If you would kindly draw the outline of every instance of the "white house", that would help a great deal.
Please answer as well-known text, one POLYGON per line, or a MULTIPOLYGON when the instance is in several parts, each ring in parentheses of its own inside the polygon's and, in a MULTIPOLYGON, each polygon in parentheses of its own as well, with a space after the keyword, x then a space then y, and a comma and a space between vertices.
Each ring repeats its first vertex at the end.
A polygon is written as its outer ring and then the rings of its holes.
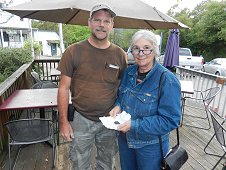
POLYGON ((40 42, 38 43, 42 45, 42 50, 41 55, 46 56, 59 56, 61 53, 60 44, 60 40, 59 36, 56 32, 52 31, 36 30, 37 31, 33 31, 33 36, 34 42, 40 42))
MULTIPOLYGON (((41 31, 36 29, 32 29, 31 26, 31 20, 27 19, 25 19, 21 20, 20 17, 14 15, 4 11, 0 10, 0 47, 7 48, 19 48, 23 47, 25 41, 29 39, 33 40, 33 42, 37 42, 41 44, 42 46, 42 50, 41 55, 50 56, 54 56, 59 55, 61 54, 60 45, 60 39, 59 35, 55 32, 51 31, 41 31)), ((0 5, 2 4, 1 2, 0 5)))
POLYGON ((24 41, 26 41, 30 36, 31 31, 30 26, 29 20, 27 19, 20 20, 20 18, 7 12, 1 11, 0 12, 0 47, 19 48, 21 48, 23 45, 24 41))

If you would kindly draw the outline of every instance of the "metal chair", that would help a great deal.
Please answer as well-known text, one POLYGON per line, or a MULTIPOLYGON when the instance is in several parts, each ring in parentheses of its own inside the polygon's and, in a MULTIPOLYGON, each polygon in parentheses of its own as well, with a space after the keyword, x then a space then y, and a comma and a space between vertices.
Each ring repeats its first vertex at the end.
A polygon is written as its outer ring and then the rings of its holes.
MULTIPOLYGON (((53 82, 39 82, 35 84, 30 88, 33 89, 39 89, 54 88, 58 88, 57 84, 56 84, 53 82)), ((32 117, 31 115, 33 112, 34 114, 38 112, 37 109, 32 109, 32 112, 27 114, 30 114, 28 117, 32 117)), ((33 116, 33 118, 34 117, 36 116, 33 116)))
MULTIPOLYGON (((221 155, 208 152, 207 149, 209 145, 216 135, 215 133, 214 133, 206 145, 204 149, 204 152, 209 155, 218 156, 218 157, 221 156, 221 155)), ((211 112, 213 112, 215 116, 219 117, 218 118, 218 121, 222 123, 220 124, 223 125, 225 123, 226 119, 226 118, 221 116, 215 111, 214 112, 211 108, 211 112)))
POLYGON ((34 89, 38 89, 53 88, 58 88, 58 85, 56 83, 49 81, 47 82, 39 82, 35 84, 30 88, 34 89))
POLYGON ((216 112, 211 109, 209 109, 209 112, 211 116, 212 122, 213 127, 216 138, 221 147, 223 152, 224 152, 222 156, 213 154, 212 155, 216 156, 220 156, 220 158, 217 162, 212 169, 215 169, 222 159, 225 157, 226 153, 226 129, 222 126, 222 122, 219 122, 218 118, 216 117, 219 116, 216 112))
POLYGON ((34 71, 33 72, 32 70, 31 75, 33 79, 33 82, 36 83, 40 83, 41 81, 40 77, 38 73, 34 71))
POLYGON ((52 82, 47 80, 42 80, 41 81, 40 76, 37 72, 33 71, 32 70, 31 74, 34 84, 37 83, 42 83, 40 84, 45 83, 52 82))
POLYGON ((220 91, 220 87, 213 87, 202 91, 196 90, 194 90, 195 94, 194 92, 193 96, 185 96, 182 108, 182 115, 181 122, 181 126, 184 125, 196 128, 201 129, 207 130, 211 128, 211 126, 208 114, 208 108, 216 96, 220 91), (197 126, 196 126, 189 124, 183 124, 184 115, 190 116, 194 118, 196 118, 200 120, 202 119, 206 119, 208 124, 207 123, 207 127, 197 126), (187 107, 188 107, 200 110, 200 114, 204 114, 201 116, 185 114, 184 113, 184 108, 187 107), (186 104, 188 101, 192 102, 192 105, 186 104))
POLYGON ((22 119, 10 121, 4 124, 4 127, 6 127, 8 132, 8 146, 9 170, 11 170, 12 166, 11 157, 11 146, 16 145, 20 145, 18 152, 17 152, 15 160, 13 164, 13 169, 15 165, 18 157, 21 150, 21 146, 26 145, 34 144, 43 142, 52 141, 52 165, 54 168, 55 164, 55 141, 53 124, 51 120, 49 119, 41 119, 33 118, 31 119, 22 119))
MULTIPOLYGON (((53 108, 51 109, 52 115, 52 119, 54 123, 55 127, 55 134, 57 134, 57 143, 59 146, 59 127, 58 118, 59 120, 58 116, 58 112, 57 108, 53 108)), ((56 83, 52 82, 39 82, 35 84, 30 88, 34 89, 38 89, 53 88, 58 88, 58 85, 56 83)))

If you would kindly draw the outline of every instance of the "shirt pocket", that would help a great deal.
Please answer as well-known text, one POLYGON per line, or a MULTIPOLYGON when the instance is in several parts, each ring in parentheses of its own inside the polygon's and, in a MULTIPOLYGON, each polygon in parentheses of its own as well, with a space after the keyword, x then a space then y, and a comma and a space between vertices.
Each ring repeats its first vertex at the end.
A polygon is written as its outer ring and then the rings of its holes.
POLYGON ((156 113, 152 112, 152 109, 153 111, 156 105, 156 96, 149 93, 146 93, 142 94, 138 94, 137 97, 138 100, 136 101, 135 108, 136 112, 139 116, 137 117, 141 117, 150 116, 154 114, 156 113))
POLYGON ((119 70, 120 70, 119 66, 114 65, 110 64, 106 64, 105 67, 103 74, 103 77, 104 81, 105 81, 109 83, 116 83, 118 79, 119 74, 119 70))

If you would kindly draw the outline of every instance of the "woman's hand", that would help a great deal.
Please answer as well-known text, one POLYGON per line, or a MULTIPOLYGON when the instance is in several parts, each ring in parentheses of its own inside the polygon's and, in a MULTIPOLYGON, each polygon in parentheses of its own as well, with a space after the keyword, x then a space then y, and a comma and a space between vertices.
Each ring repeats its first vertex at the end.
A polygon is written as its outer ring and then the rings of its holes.
POLYGON ((117 114, 121 113, 121 109, 120 106, 115 106, 109 113, 110 116, 115 118, 117 114))
POLYGON ((119 125, 117 129, 118 131, 122 131, 124 133, 128 132, 130 130, 131 126, 131 120, 129 120, 125 122, 124 123, 119 125))

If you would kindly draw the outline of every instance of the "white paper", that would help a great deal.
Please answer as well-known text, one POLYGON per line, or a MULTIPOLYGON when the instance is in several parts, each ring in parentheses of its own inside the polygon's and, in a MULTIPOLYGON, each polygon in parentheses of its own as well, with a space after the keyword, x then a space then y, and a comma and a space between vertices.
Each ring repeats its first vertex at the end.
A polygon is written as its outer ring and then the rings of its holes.
POLYGON ((110 116, 106 117, 99 117, 99 118, 105 127, 111 129, 117 130, 118 125, 123 123, 131 119, 131 115, 125 112, 125 111, 121 112, 123 113, 117 114, 118 115, 114 118, 110 116))

